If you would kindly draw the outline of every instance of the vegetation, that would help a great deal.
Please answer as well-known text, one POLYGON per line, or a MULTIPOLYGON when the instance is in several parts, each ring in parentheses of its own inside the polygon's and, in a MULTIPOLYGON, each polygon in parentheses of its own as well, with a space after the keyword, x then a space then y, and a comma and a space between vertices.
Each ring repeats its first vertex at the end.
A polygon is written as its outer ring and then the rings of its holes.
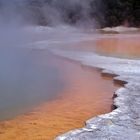
POLYGON ((104 15, 106 20, 106 24, 104 25, 109 26, 116 26, 122 24, 128 26, 140 26, 140 0, 103 0, 106 7, 106 10, 104 15))

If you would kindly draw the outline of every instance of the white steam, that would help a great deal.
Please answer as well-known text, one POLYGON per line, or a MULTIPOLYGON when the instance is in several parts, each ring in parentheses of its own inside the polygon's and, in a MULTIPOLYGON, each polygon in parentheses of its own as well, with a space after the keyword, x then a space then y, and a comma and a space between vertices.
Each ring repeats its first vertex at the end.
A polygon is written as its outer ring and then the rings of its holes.
POLYGON ((83 25, 89 24, 87 25, 95 24, 93 13, 96 17, 97 7, 99 7, 100 0, 97 3, 97 0, 0 0, 0 22, 8 23, 11 22, 13 23, 16 22, 24 24, 32 24, 51 25, 55 25, 65 23, 71 24, 71 23, 83 25))

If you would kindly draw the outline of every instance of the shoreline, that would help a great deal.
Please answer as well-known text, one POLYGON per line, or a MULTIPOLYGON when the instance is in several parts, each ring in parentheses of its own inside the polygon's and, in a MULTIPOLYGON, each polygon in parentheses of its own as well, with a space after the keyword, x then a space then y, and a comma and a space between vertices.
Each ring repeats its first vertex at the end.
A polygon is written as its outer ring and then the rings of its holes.
POLYGON ((81 66, 78 62, 78 64, 72 61, 68 62, 68 61, 59 57, 59 61, 55 62, 62 69, 60 69, 67 81, 65 81, 66 85, 68 81, 67 88, 62 91, 62 95, 60 92, 60 97, 57 99, 48 103, 44 103, 40 106, 36 108, 30 113, 25 114, 18 116, 13 120, 7 121, 4 123, 0 123, 0 139, 28 139, 32 140, 37 139, 44 139, 49 140, 54 138, 60 134, 72 129, 79 128, 84 126, 84 121, 89 118, 93 116, 111 111, 112 99, 112 92, 119 88, 112 83, 112 78, 106 79, 101 76, 98 70, 92 68, 81 66), (16 133, 20 134, 17 138, 16 133), (65 62, 62 65, 61 62, 65 62), (102 89, 99 87, 102 86, 102 89))
POLYGON ((77 61, 85 65, 101 69, 104 70, 101 72, 108 74, 119 75, 113 79, 119 81, 124 84, 124 87, 119 88, 114 94, 115 98, 114 100, 114 104, 117 109, 116 109, 111 112, 107 114, 100 115, 96 117, 90 119, 85 122, 85 127, 80 129, 73 130, 62 135, 56 138, 55 140, 75 140, 79 139, 90 140, 96 139, 94 140, 104 140, 102 139, 109 140, 107 139, 114 140, 139 140, 140 138, 140 106, 139 108, 140 102, 139 104, 140 98, 139 90, 140 83, 139 85, 140 79, 139 77, 140 73, 139 69, 140 63, 140 61, 136 60, 132 60, 115 58, 99 56, 95 54, 91 53, 83 53, 79 54, 74 52, 70 52, 58 50, 53 50, 52 52, 63 57, 77 61), (114 65, 111 68, 110 65, 114 65))

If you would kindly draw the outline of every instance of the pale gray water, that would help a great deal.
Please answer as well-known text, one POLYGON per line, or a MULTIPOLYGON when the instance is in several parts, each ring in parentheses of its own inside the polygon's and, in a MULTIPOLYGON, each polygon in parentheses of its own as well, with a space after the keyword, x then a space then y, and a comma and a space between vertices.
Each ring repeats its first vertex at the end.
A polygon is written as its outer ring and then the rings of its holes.
POLYGON ((6 26, 5 24, 4 28, 0 27, 1 32, 0 33, 0 120, 10 119, 20 114, 28 112, 36 106, 40 105, 43 101, 47 101, 57 97, 58 94, 64 87, 63 75, 57 65, 54 64, 53 57, 46 49, 50 47, 65 45, 68 41, 70 42, 74 42, 85 38, 85 35, 73 28, 65 26, 55 28, 34 26, 30 27, 6 26))
POLYGON ((34 51, 30 49, 25 48, 21 48, 11 47, 12 48, 1 47, 0 50, 0 120, 12 118, 19 114, 24 113, 28 111, 39 104, 44 101, 50 100, 55 97, 56 97, 58 92, 61 90, 64 85, 60 74, 59 73, 59 69, 51 63, 51 56, 45 51, 34 51))

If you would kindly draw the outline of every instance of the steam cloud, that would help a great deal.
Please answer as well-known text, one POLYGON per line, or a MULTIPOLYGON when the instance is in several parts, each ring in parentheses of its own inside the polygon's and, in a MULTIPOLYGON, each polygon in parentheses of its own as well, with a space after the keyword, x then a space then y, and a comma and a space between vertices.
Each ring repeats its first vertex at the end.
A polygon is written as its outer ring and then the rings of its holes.
POLYGON ((6 23, 10 22, 12 23, 16 22, 24 24, 30 23, 31 24, 50 25, 55 25, 64 23, 73 24, 80 24, 87 25, 85 24, 91 25, 95 24, 95 18, 97 17, 101 17, 99 12, 97 12, 97 8, 101 7, 100 4, 101 4, 101 0, 52 0, 0 0, 0 22, 4 22, 6 23))
POLYGON ((77 26, 84 26, 89 27, 97 25, 95 21, 96 17, 101 17, 100 14, 97 9, 99 8, 102 0, 0 0, 0 47, 7 46, 22 44, 23 43, 20 43, 29 38, 26 36, 34 36, 22 31, 23 27, 30 25, 43 25, 52 26, 63 25, 67 24, 77 26))

